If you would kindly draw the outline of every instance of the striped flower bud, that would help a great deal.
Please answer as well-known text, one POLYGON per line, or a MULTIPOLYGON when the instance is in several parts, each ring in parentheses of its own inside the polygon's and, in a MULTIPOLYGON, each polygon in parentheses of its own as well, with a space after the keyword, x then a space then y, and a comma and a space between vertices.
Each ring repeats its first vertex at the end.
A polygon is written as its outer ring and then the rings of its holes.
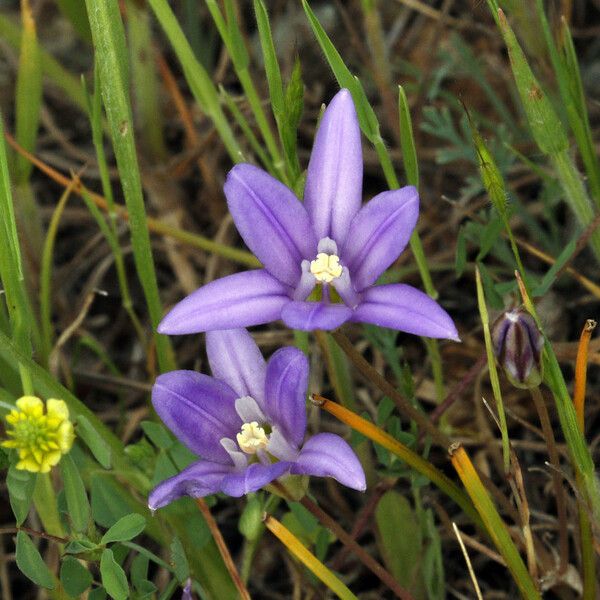
POLYGON ((509 380, 515 387, 527 389, 538 386, 542 379, 541 351, 544 343, 544 339, 533 318, 525 309, 518 308, 503 313, 495 323, 492 330, 492 337, 495 355, 509 380))

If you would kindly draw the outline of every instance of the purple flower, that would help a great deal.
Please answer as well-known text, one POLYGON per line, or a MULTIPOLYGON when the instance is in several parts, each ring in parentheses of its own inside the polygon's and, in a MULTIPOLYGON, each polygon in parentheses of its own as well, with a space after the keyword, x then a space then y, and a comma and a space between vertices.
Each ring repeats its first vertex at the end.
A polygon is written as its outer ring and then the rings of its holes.
POLYGON ((354 452, 342 438, 330 433, 319 433, 303 443, 306 429, 306 400, 308 381, 308 360, 300 350, 290 347, 278 349, 266 363, 249 333, 242 329, 208 332, 206 342, 209 361, 214 377, 184 370, 169 372, 158 377, 152 391, 152 402, 158 414, 171 431, 193 452, 202 457, 175 476, 161 483, 150 493, 149 508, 155 510, 184 495, 200 497, 219 492, 238 497, 257 490, 285 474, 331 476, 346 486, 363 491, 366 487, 364 472, 354 452))
POLYGON ((224 189, 230 211, 243 240, 263 264, 264 269, 239 273, 212 282, 196 291, 177 304, 160 323, 158 332, 168 334, 181 334, 258 325, 282 318, 289 327, 302 330, 333 329, 348 321, 366 322, 428 337, 458 339, 457 331, 449 315, 427 295, 407 284, 374 285, 377 279, 397 258, 408 242, 418 217, 418 192, 411 186, 381 193, 361 208, 363 171, 360 131, 351 95, 343 89, 333 99, 322 118, 309 163, 303 203, 283 184, 262 170, 249 164, 236 165, 229 173, 224 189))

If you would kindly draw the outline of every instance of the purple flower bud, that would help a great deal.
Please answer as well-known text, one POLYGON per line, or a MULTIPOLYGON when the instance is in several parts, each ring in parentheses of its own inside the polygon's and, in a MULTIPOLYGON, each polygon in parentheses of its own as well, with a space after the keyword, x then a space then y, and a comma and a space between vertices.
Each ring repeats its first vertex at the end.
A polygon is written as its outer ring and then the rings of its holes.
POLYGON ((526 389, 538 386, 542 379, 541 349, 544 343, 544 339, 533 318, 525 309, 519 308, 503 313, 493 325, 492 338, 496 358, 504 370, 507 377, 514 386, 526 389))

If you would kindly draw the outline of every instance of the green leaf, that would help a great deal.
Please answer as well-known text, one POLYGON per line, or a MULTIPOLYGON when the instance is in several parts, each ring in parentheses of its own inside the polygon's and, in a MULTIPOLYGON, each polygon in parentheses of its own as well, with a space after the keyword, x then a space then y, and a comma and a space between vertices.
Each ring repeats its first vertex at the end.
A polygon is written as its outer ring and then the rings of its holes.
POLYGON ((37 549, 27 534, 22 531, 17 532, 16 549, 16 563, 21 572, 37 585, 51 590, 55 588, 54 578, 37 549))
POLYGON ((158 423, 150 421, 142 421, 141 424, 142 429, 146 435, 154 445, 161 449, 168 450, 173 444, 173 438, 170 436, 165 427, 158 423))
POLYGON ((88 600, 105 600, 106 596, 106 590, 102 587, 98 587, 91 591, 88 595, 88 600))
POLYGON ((140 586, 143 582, 147 580, 148 576, 149 558, 145 555, 140 553, 136 555, 131 564, 130 573, 130 579, 134 587, 139 590, 140 586))
POLYGON ((265 68, 270 97, 272 111, 277 120, 284 114, 284 99, 282 78, 273 41, 268 14, 266 7, 263 0, 254 0, 254 7, 265 68))
POLYGON ((402 86, 398 86, 399 95, 398 100, 400 136, 402 155, 407 182, 410 185, 419 186, 419 176, 418 165, 409 105, 405 92, 402 86))
POLYGON ((184 583, 190 575, 190 570, 185 551, 181 542, 178 537, 175 536, 172 541, 170 548, 171 552, 171 563, 173 567, 175 575, 179 583, 184 583))
POLYGON ((106 469, 110 469, 111 465, 111 450, 102 437, 85 416, 79 415, 76 420, 77 430, 77 435, 87 446, 100 465, 106 469))
POLYGON ((176 55, 182 66, 185 77, 191 91, 200 107, 212 120, 230 156, 234 162, 239 162, 242 158, 243 154, 234 134, 222 109, 217 90, 207 71, 196 58, 190 45, 181 29, 173 12, 166 0, 147 0, 171 44, 176 55))
POLYGON ((121 518, 104 534, 101 540, 101 544, 107 544, 113 542, 127 541, 132 539, 142 532, 146 525, 146 520, 143 516, 136 513, 132 513, 121 518))
POLYGON ((464 272, 466 266, 467 256, 465 229, 461 226, 458 233, 456 245, 455 270, 457 278, 461 277, 464 272))
POLYGON ((13 464, 9 468, 6 481, 9 493, 9 498, 12 510, 15 516, 17 526, 21 525, 24 521, 28 514, 32 499, 36 481, 36 474, 23 470, 18 470, 13 464))
POLYGON ((68 543, 65 548, 65 553, 72 554, 77 554, 89 552, 94 550, 99 546, 86 538, 81 539, 73 540, 68 543))
POLYGON ((90 506, 83 481, 77 468, 71 456, 68 454, 62 457, 60 464, 60 468, 63 481, 66 501, 70 520, 75 531, 80 532, 87 530, 90 516, 90 506))
MULTIPOLYGON (((15 108, 15 138, 25 149, 31 152, 35 149, 39 121, 42 96, 42 74, 41 59, 34 18, 28 5, 23 5, 23 32, 21 40, 21 49, 17 74, 15 108)), ((23 183, 28 180, 33 166, 31 162, 19 154, 17 158, 16 183, 23 183)))
POLYGON ((350 71, 345 64, 341 56, 333 44, 306 0, 302 0, 303 6, 314 34, 340 86, 347 89, 352 93, 361 129, 372 144, 380 137, 379 124, 360 82, 350 71))
POLYGON ((560 254, 551 268, 547 271, 539 285, 531 292, 534 297, 543 297, 553 284, 554 283, 559 272, 570 258, 576 249, 577 245, 577 240, 573 240, 567 244, 567 245, 560 254))
POLYGON ((96 476, 92 478, 91 487, 91 499, 92 515, 96 523, 101 526, 109 528, 122 517, 131 513, 132 509, 123 498, 122 494, 118 488, 112 477, 102 476, 96 476))
POLYGON ((546 94, 535 77, 529 65, 521 47, 503 12, 499 11, 498 23, 508 50, 513 73, 516 83, 532 134, 539 148, 546 154, 554 155, 564 151, 568 148, 568 140, 563 126, 546 94))
POLYGON ((115 600, 126 600, 129 596, 129 588, 126 575, 121 566, 116 562, 112 551, 107 548, 102 552, 100 563, 100 570, 102 583, 108 594, 115 600))
POLYGON ((404 496, 394 491, 390 491, 383 495, 375 510, 375 518, 379 534, 378 539, 380 549, 386 564, 398 582, 412 593, 416 599, 425 599, 424 583, 420 567, 422 558, 423 546, 420 524, 409 503, 404 496))
POLYGON ((62 562, 60 573, 60 580, 66 592, 71 596, 77 598, 92 584, 92 576, 85 566, 78 560, 72 557, 68 556, 62 562))

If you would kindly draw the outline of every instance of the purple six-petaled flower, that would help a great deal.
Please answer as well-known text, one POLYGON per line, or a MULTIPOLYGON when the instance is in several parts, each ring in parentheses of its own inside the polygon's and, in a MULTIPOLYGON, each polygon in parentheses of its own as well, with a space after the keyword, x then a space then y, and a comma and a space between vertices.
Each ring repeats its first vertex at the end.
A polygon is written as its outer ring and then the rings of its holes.
POLYGON ((366 487, 363 469, 351 448, 341 437, 330 433, 320 433, 304 441, 306 426, 306 401, 308 381, 308 360, 300 350, 290 347, 278 349, 266 363, 250 334, 242 329, 208 332, 206 336, 207 353, 213 377, 186 370, 169 372, 158 377, 152 390, 152 402, 159 416, 180 441, 201 458, 176 475, 159 484, 150 494, 148 502, 150 509, 155 510, 184 495, 200 497, 219 492, 238 497, 257 490, 285 474, 310 475, 332 477, 348 487, 363 491, 366 487))
POLYGON ((181 334, 251 326, 282 319, 289 327, 302 330, 333 329, 347 321, 366 322, 428 337, 459 339, 452 319, 437 303, 421 291, 404 284, 374 285, 379 276, 395 261, 408 242, 418 217, 418 192, 411 186, 381 193, 361 208, 363 167, 359 126, 351 94, 342 89, 332 100, 321 121, 309 163, 303 203, 299 201, 291 190, 262 170, 249 164, 236 165, 229 173, 224 190, 233 219, 246 244, 263 264, 264 268, 228 276, 205 285, 177 304, 160 323, 158 331, 167 334, 181 334))

